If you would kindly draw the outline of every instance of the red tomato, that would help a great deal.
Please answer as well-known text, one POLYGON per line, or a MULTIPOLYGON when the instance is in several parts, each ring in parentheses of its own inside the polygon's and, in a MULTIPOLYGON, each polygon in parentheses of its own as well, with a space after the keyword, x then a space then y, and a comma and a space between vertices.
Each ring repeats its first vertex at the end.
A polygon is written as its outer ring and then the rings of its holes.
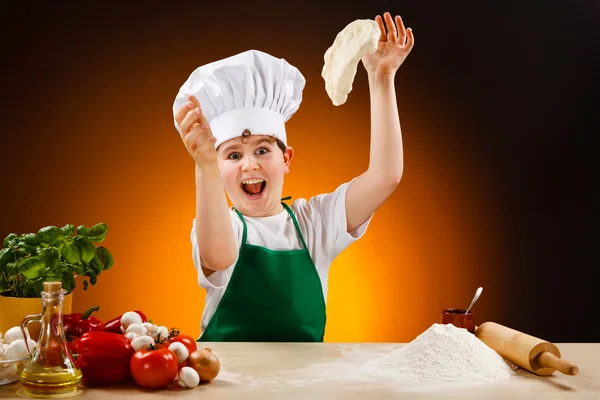
POLYGON ((156 344, 157 347, 160 348, 168 348, 171 343, 170 342, 165 340, 161 343, 156 344))
POLYGON ((179 342, 185 345, 188 350, 189 354, 190 354, 196 350, 197 350, 197 345, 194 339, 190 336, 186 334, 179 334, 175 336, 170 338, 169 339, 170 342, 179 342))
POLYGON ((132 376, 137 384, 145 388, 154 389, 163 388, 173 381, 178 372, 178 365, 176 357, 173 352, 165 348, 161 348, 154 350, 143 348, 134 353, 130 360, 130 367, 132 376))

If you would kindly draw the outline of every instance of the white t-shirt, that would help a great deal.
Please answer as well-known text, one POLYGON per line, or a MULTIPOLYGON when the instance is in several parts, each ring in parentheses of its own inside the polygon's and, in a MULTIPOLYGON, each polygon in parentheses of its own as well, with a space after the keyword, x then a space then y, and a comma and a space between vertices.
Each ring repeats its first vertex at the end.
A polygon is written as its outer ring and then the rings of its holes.
MULTIPOLYGON (((345 201, 346 194, 350 181, 338 187, 334 192, 315 196, 306 201, 303 197, 292 202, 291 208, 295 216, 321 281, 324 299, 327 300, 328 275, 330 264, 344 249, 364 235, 370 222, 372 215, 351 234, 347 232, 345 201)), ((302 249, 303 245, 292 220, 285 208, 281 213, 267 217, 244 217, 247 228, 246 243, 266 247, 272 250, 289 250, 302 249)), ((192 251, 193 262, 198 273, 198 284, 207 290, 201 324, 201 333, 205 329, 214 313, 226 289, 233 272, 237 259, 230 268, 213 272, 208 278, 204 274, 201 267, 194 220, 191 233, 192 251)), ((243 234, 243 224, 234 210, 229 209, 238 249, 240 248, 243 234)))

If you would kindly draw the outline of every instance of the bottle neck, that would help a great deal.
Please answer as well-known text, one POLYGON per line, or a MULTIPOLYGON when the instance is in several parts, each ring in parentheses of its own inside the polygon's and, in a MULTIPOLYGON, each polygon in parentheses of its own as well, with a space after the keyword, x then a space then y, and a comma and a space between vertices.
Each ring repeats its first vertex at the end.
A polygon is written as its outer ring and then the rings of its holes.
POLYGON ((42 314, 42 323, 46 324, 50 327, 53 334, 59 334, 59 322, 62 322, 62 305, 66 291, 63 289, 59 292, 54 292, 50 293, 46 292, 42 292, 42 296, 41 296, 43 305, 42 314))

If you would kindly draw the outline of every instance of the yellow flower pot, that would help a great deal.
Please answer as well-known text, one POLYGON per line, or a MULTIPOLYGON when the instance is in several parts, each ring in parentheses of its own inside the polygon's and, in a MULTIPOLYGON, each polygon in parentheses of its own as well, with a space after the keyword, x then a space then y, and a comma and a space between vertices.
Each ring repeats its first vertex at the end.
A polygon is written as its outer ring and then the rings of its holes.
MULTIPOLYGON (((12 327, 21 325, 21 321, 28 315, 39 314, 42 312, 42 298, 23 298, 7 297, 0 295, 0 331, 3 337, 6 331, 12 327)), ((28 330, 31 338, 37 342, 39 338, 41 327, 40 323, 33 322, 28 325, 28 330)), ((71 313, 72 307, 72 292, 64 296, 62 313, 65 314, 71 313)))

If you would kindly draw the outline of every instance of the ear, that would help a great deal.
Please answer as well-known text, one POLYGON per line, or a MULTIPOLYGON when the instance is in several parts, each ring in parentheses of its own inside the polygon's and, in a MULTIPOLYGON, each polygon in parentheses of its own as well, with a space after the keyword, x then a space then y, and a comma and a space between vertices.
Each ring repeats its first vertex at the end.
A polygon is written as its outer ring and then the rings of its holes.
POLYGON ((283 157, 285 168, 285 172, 288 173, 289 171, 289 167, 294 154, 294 151, 292 147, 289 146, 285 148, 287 149, 283 152, 283 157))

